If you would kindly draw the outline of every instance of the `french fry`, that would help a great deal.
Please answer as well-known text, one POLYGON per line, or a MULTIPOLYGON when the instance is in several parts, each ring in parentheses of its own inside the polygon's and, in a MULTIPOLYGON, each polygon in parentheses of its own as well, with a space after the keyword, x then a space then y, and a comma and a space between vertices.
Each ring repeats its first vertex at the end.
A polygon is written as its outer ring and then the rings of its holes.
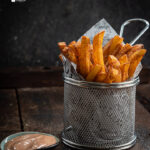
POLYGON ((115 68, 116 68, 120 67, 120 63, 118 59, 114 56, 113 55, 109 55, 108 58, 108 65, 113 66, 115 68))
POLYGON ((100 73, 101 67, 101 66, 97 64, 97 65, 94 66, 89 73, 86 78, 87 81, 94 81, 95 78, 98 73, 99 71, 100 73))
POLYGON ((113 52, 118 44, 121 44, 123 42, 123 38, 119 37, 121 36, 116 35, 113 39, 111 46, 110 46, 108 54, 110 55, 114 53, 113 52))
POLYGON ((72 62, 74 62, 76 64, 77 63, 77 59, 74 51, 72 50, 74 49, 71 49, 68 47, 63 48, 65 49, 61 49, 62 54, 68 59, 72 62))
POLYGON ((63 50, 67 45, 66 44, 66 42, 58 42, 58 47, 61 49, 59 50, 63 50))
POLYGON ((103 47, 104 61, 106 62, 108 55, 109 50, 111 45, 113 41, 113 39, 112 39, 103 47))
POLYGON ((129 77, 132 77, 133 76, 136 69, 136 68, 142 59, 146 52, 146 50, 144 49, 140 49, 142 50, 135 51, 131 56, 129 60, 130 62, 129 73, 129 77))
POLYGON ((134 60, 138 57, 140 56, 144 56, 146 52, 146 49, 141 49, 139 50, 138 50, 134 52, 129 56, 128 57, 128 58, 130 62, 134 60))
MULTIPOLYGON (((120 68, 116 69, 117 71, 115 72, 119 71, 118 72, 117 74, 113 74, 115 79, 114 82, 118 83, 122 81, 122 74, 120 68)), ((115 69, 114 67, 113 69, 115 69)))
POLYGON ((67 57, 68 59, 76 64, 77 63, 77 59, 76 54, 74 50, 74 49, 69 48, 68 51, 68 56, 67 57))
POLYGON ((127 52, 127 53, 129 59, 131 55, 136 51, 144 48, 143 44, 137 44, 133 46, 130 50, 130 51, 127 52))
POLYGON ((119 51, 122 51, 120 50, 124 47, 123 46, 120 42, 117 46, 116 44, 116 48, 114 50, 111 55, 112 55, 116 56, 119 51))
POLYGON ((130 44, 126 43, 120 50, 121 51, 117 51, 119 52, 114 55, 118 58, 119 58, 123 55, 127 53, 132 47, 130 44))
POLYGON ((76 41, 73 41, 69 43, 68 47, 72 48, 72 45, 73 47, 76 43, 76 41))
POLYGON ((103 48, 104 52, 104 61, 106 62, 109 54, 110 55, 114 55, 112 54, 116 53, 116 49, 117 45, 122 43, 123 40, 124 39, 119 36, 117 35, 109 41, 103 48))
POLYGON ((73 41, 69 43, 68 47, 71 49, 73 50, 71 51, 75 51, 74 52, 77 57, 77 55, 76 42, 77 41, 73 41))
POLYGON ((81 52, 81 41, 77 41, 76 44, 75 43, 77 57, 78 57, 81 52))
POLYGON ((98 64, 104 66, 103 53, 102 45, 103 41, 104 33, 106 32, 103 31, 99 33, 94 36, 93 41, 93 56, 92 54, 93 61, 95 65, 98 64))
POLYGON ((119 61, 121 65, 124 64, 128 63, 129 62, 128 59, 127 55, 125 54, 119 58, 119 61))
POLYGON ((59 59, 60 57, 61 62, 63 62, 62 54, 59 54, 59 59))
POLYGON ((107 83, 120 82, 121 82, 121 72, 120 68, 118 69, 114 68, 113 66, 109 66, 108 69, 108 73, 106 78, 104 82, 107 83))
POLYGON ((106 66, 102 67, 101 71, 97 74, 95 81, 98 82, 103 82, 105 79, 107 75, 106 70, 104 67, 106 66))
POLYGON ((79 60, 77 64, 77 67, 80 69, 78 69, 80 73, 83 77, 86 77, 90 71, 91 66, 90 53, 90 39, 88 37, 84 36, 82 36, 81 43, 81 47, 79 53, 79 58, 78 58, 79 60))
POLYGON ((122 74, 122 81, 125 81, 128 77, 128 72, 130 64, 128 60, 128 58, 126 54, 125 54, 119 58, 120 66, 120 67, 122 74))
POLYGON ((127 43, 122 45, 123 39, 117 35, 113 38, 103 47, 102 48, 104 34, 104 30, 94 36, 93 40, 93 44, 90 44, 90 40, 87 36, 82 36, 81 41, 74 41, 70 42, 68 46, 67 46, 65 42, 59 42, 58 45, 60 49, 61 53, 59 57, 63 63, 63 59, 62 54, 72 62, 74 62, 77 66, 77 72, 83 76, 87 81, 92 81, 109 83, 120 82, 126 81, 129 78, 133 77, 136 68, 142 59, 146 52, 146 51, 143 46, 143 44, 137 44, 133 46, 127 43))
POLYGON ((137 67, 141 60, 142 60, 143 56, 139 57, 135 60, 130 63, 129 72, 129 78, 133 77, 135 71, 137 67))
POLYGON ((93 63, 96 65, 97 64, 101 65, 102 69, 101 70, 98 74, 96 78, 96 81, 99 82, 103 81, 105 79, 106 75, 105 67, 104 62, 103 54, 103 50, 102 46, 104 34, 105 32, 103 31, 99 33, 94 36, 93 43, 93 50, 92 57, 93 63))
POLYGON ((127 80, 129 76, 128 73, 130 65, 130 63, 125 63, 127 64, 122 64, 121 67, 122 77, 122 81, 123 81, 127 80))

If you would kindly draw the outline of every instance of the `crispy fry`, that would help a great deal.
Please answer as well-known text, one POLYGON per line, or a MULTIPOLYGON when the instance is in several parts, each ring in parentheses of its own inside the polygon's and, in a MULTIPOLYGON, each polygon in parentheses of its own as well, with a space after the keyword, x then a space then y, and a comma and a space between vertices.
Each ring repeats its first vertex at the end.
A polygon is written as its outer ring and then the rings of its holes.
POLYGON ((144 49, 140 49, 142 50, 139 50, 133 53, 130 58, 130 62, 129 73, 129 77, 132 77, 133 76, 136 69, 136 68, 142 59, 146 52, 146 50, 144 49))
POLYGON ((92 57, 95 65, 98 64, 104 66, 103 55, 102 45, 103 41, 104 33, 106 32, 103 31, 99 33, 94 36, 93 43, 93 53, 92 57))
POLYGON ((101 70, 98 74, 96 78, 96 81, 99 82, 103 81, 105 79, 106 75, 105 67, 104 63, 103 52, 102 46, 104 34, 105 32, 103 31, 94 36, 93 43, 93 50, 92 59, 94 64, 98 64, 101 65, 102 69, 101 70))
POLYGON ((144 57, 142 56, 140 57, 139 57, 131 63, 130 62, 129 73, 129 78, 133 77, 134 73, 136 69, 136 68, 142 59, 144 57))
POLYGON ((77 55, 78 57, 81 52, 81 41, 77 41, 79 42, 76 42, 75 46, 76 48, 77 55))
POLYGON ((123 40, 124 39, 119 36, 117 35, 109 41, 103 48, 104 52, 104 61, 106 62, 109 54, 110 55, 114 55, 112 54, 116 53, 116 49, 117 45, 122 43, 123 40))
POLYGON ((124 64, 128 63, 129 62, 128 59, 127 55, 125 54, 119 58, 119 61, 121 65, 124 64))
POLYGON ((127 64, 122 64, 121 67, 122 77, 122 81, 123 81, 127 80, 129 75, 128 76, 128 72, 130 65, 130 63, 125 63, 127 64))
POLYGON ((70 49, 66 46, 65 48, 61 49, 60 50, 62 54, 66 57, 67 57, 68 53, 68 49, 70 49))
POLYGON ((86 78, 87 81, 94 81, 95 78, 98 73, 98 71, 99 73, 101 69, 101 65, 97 65, 99 64, 95 65, 89 73, 86 78))
POLYGON ((103 48, 104 59, 106 62, 108 54, 108 53, 111 45, 113 41, 113 39, 111 39, 103 48))
POLYGON ((115 49, 114 50, 111 55, 112 55, 116 56, 119 51, 122 51, 120 50, 124 47, 123 46, 120 42, 119 44, 117 44, 115 49))
POLYGON ((68 46, 67 46, 65 42, 59 42, 58 45, 60 49, 61 53, 59 57, 63 63, 63 59, 62 55, 63 55, 71 61, 77 64, 77 72, 80 74, 88 81, 104 82, 108 83, 121 82, 125 81, 133 76, 136 69, 136 68, 142 59, 146 52, 146 51, 143 46, 143 44, 137 44, 133 46, 127 43, 126 44, 122 44, 123 38, 122 38, 117 35, 113 38, 103 47, 102 46, 104 34, 104 30, 94 36, 93 40, 93 44, 90 44, 90 40, 87 36, 82 36, 81 41, 74 41, 70 42, 68 46))
POLYGON ((117 82, 121 82, 121 72, 120 68, 118 69, 114 68, 113 66, 109 66, 108 69, 108 73, 106 78, 104 82, 107 83, 117 82))
POLYGON ((128 56, 128 58, 130 62, 134 60, 138 57, 140 56, 144 56, 146 52, 146 49, 141 49, 139 50, 138 50, 132 53, 132 55, 128 56))
POLYGON ((58 45, 61 51, 63 49, 67 46, 66 43, 67 42, 58 42, 58 45))
POLYGON ((82 36, 81 43, 81 48, 79 52, 79 60, 77 66, 78 67, 79 67, 80 74, 84 77, 88 76, 87 75, 90 71, 91 64, 90 55, 90 39, 88 37, 84 36, 82 36))
POLYGON ((68 59, 76 64, 77 63, 77 59, 75 54, 73 50, 68 47, 63 48, 65 49, 61 49, 62 54, 68 59))
POLYGON ((70 47, 70 48, 76 44, 76 41, 73 41, 69 43, 68 47, 70 47))
POLYGON ((116 35, 113 39, 112 43, 109 49, 109 55, 113 54, 113 52, 118 44, 121 44, 123 42, 123 38, 119 37, 121 36, 116 35))
POLYGON ((68 51, 68 56, 67 57, 68 59, 76 64, 77 63, 77 59, 74 49, 69 48, 68 51))
POLYGON ((128 60, 128 58, 126 54, 125 54, 119 58, 120 66, 120 67, 122 74, 122 81, 125 81, 128 77, 128 71, 130 64, 128 60))
POLYGON ((107 69, 103 70, 103 66, 101 70, 97 75, 95 81, 98 82, 103 82, 105 79, 107 75, 106 70, 107 69))
POLYGON ((137 44, 133 46, 130 50, 130 51, 127 52, 127 53, 129 59, 131 55, 136 51, 144 48, 143 44, 137 44))
POLYGON ((63 61, 62 54, 60 52, 59 57, 62 62, 63 61))
POLYGON ((119 58, 123 55, 127 53, 132 47, 130 44, 126 43, 120 50, 121 51, 117 51, 119 52, 114 55, 118 58, 119 58))
POLYGON ((108 58, 108 65, 110 65, 114 67, 115 68, 116 68, 120 67, 120 63, 118 59, 114 56, 113 55, 109 55, 108 58))
MULTIPOLYGON (((118 70, 118 73, 114 75, 115 80, 114 81, 114 82, 118 83, 122 81, 122 74, 120 68, 119 68, 115 70, 118 70)), ((115 69, 114 67, 113 69, 115 69)))

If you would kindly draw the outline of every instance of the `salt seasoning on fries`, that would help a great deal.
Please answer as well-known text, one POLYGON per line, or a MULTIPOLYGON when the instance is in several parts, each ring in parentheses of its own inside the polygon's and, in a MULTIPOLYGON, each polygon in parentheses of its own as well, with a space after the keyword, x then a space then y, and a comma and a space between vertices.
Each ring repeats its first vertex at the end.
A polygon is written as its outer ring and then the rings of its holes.
POLYGON ((59 42, 58 45, 59 47, 62 55, 58 56, 62 61, 62 56, 63 54, 66 58, 77 65, 77 72, 85 78, 85 80, 93 82, 101 82, 108 83, 123 82, 133 77, 135 71, 138 65, 141 61, 146 52, 144 48, 143 44, 137 44, 133 46, 132 47, 129 43, 123 44, 123 38, 117 35, 109 41, 106 45, 102 47, 103 43, 103 39, 105 31, 102 31, 94 36, 93 40, 93 44, 90 43, 90 39, 86 36, 82 36, 81 41, 75 42, 77 41, 73 41, 68 45, 64 42, 59 42))

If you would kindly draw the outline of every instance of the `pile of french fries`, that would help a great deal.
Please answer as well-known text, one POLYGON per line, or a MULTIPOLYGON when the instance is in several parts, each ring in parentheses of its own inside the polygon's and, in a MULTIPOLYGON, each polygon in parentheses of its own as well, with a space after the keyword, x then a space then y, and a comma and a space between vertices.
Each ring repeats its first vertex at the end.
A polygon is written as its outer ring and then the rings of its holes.
POLYGON ((61 55, 59 55, 59 57, 62 61, 62 55, 63 55, 72 62, 76 64, 77 66, 77 72, 83 76, 87 81, 95 82, 112 83, 116 83, 125 81, 133 77, 136 68, 142 59, 146 52, 144 48, 143 44, 137 44, 133 46, 132 47, 129 43, 123 44, 123 38, 117 35, 112 38, 103 48, 103 39, 105 31, 102 31, 94 36, 93 40, 93 44, 90 43, 90 39, 86 36, 82 36, 81 41, 73 41, 68 45, 64 42, 59 42, 58 45, 61 51, 61 55))

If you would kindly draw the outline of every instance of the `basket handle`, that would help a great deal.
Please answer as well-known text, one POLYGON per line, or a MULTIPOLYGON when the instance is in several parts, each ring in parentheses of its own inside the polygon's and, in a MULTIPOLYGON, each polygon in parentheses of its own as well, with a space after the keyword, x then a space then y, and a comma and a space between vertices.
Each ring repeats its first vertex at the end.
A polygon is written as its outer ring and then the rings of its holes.
POLYGON ((124 27, 132 22, 140 21, 146 24, 145 25, 145 26, 143 30, 130 42, 130 45, 132 45, 144 34, 147 29, 148 31, 149 26, 149 22, 147 20, 139 18, 132 18, 134 19, 130 19, 126 21, 121 25, 120 32, 120 34, 121 38, 123 36, 124 28, 124 27))

